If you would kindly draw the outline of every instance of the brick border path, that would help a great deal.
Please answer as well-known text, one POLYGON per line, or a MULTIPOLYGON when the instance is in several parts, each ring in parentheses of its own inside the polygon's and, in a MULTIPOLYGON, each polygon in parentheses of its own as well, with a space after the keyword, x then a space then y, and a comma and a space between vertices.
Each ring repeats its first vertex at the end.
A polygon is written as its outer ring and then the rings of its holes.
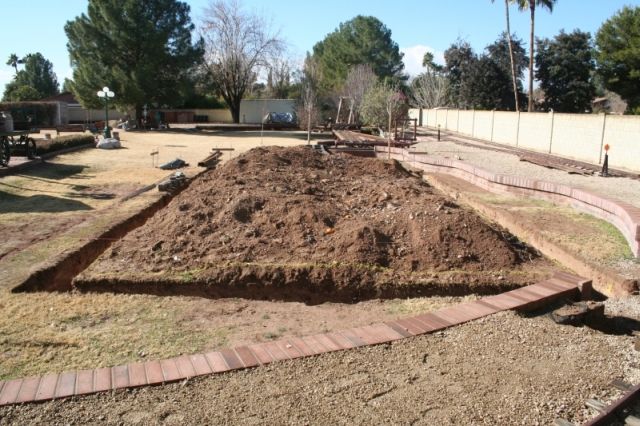
MULTIPOLYGON (((556 202, 568 202, 573 207, 578 207, 612 224, 623 234, 635 256, 640 258, 640 208, 624 202, 565 185, 529 178, 512 175, 496 174, 471 164, 456 160, 437 158, 430 158, 424 153, 413 153, 403 148, 391 148, 391 157, 397 160, 405 162, 416 168, 429 172, 438 172, 450 174, 492 192, 502 192, 533 196, 556 202)), ((376 155, 381 158, 387 158, 388 152, 387 147, 376 147, 376 155)))
POLYGON ((559 272, 546 281, 497 295, 441 309, 431 313, 360 327, 302 337, 286 337, 278 340, 224 349, 213 352, 179 356, 175 358, 132 363, 113 367, 54 373, 43 376, 0 381, 0 406, 21 403, 50 400, 114 390, 174 382, 194 377, 259 366, 275 362, 354 348, 362 346, 380 344, 437 331, 506 310, 516 309, 520 310, 535 309, 553 300, 580 296, 588 297, 591 282, 580 277, 559 272))

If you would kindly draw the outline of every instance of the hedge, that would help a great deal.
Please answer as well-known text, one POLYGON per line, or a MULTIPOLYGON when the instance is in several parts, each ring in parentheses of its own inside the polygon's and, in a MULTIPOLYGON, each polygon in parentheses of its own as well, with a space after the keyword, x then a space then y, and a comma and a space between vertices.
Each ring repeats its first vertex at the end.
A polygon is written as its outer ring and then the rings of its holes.
POLYGON ((37 141, 37 150, 39 155, 61 150, 83 145, 94 144, 95 140, 93 135, 81 134, 83 135, 73 135, 61 136, 49 141, 41 140, 37 141))

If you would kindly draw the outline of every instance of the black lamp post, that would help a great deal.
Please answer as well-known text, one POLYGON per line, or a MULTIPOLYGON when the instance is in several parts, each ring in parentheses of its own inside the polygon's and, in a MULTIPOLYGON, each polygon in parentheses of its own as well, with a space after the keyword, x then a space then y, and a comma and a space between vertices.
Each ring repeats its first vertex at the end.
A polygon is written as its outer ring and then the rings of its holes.
POLYGON ((108 123, 108 100, 115 96, 114 92, 110 90, 106 85, 102 90, 97 92, 97 96, 105 100, 105 117, 104 138, 111 138, 111 134, 108 123))

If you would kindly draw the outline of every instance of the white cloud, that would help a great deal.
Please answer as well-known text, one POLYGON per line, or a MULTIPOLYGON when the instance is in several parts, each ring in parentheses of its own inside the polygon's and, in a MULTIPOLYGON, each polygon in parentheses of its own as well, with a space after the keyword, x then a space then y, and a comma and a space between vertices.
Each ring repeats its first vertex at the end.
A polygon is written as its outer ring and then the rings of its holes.
POLYGON ((422 64, 424 55, 426 52, 430 52, 434 54, 434 61, 439 64, 444 64, 444 53, 429 46, 420 45, 405 47, 400 49, 402 53, 404 53, 403 61, 405 65, 405 70, 412 78, 424 71, 422 64))

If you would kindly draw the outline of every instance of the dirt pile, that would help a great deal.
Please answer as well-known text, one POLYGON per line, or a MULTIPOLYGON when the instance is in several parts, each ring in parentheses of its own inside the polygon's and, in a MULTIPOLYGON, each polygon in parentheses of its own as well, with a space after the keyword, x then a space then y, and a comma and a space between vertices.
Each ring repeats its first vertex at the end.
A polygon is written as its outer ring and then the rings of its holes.
POLYGON ((497 290, 531 282, 541 277, 523 270, 545 262, 504 231, 486 223, 476 215, 436 191, 396 162, 339 155, 322 155, 309 148, 264 147, 255 149, 200 177, 144 225, 116 243, 75 281, 79 289, 92 290, 195 294, 226 297, 249 289, 254 297, 297 298, 312 299, 319 294, 331 294, 343 299, 436 293, 441 285, 461 284, 497 290))

